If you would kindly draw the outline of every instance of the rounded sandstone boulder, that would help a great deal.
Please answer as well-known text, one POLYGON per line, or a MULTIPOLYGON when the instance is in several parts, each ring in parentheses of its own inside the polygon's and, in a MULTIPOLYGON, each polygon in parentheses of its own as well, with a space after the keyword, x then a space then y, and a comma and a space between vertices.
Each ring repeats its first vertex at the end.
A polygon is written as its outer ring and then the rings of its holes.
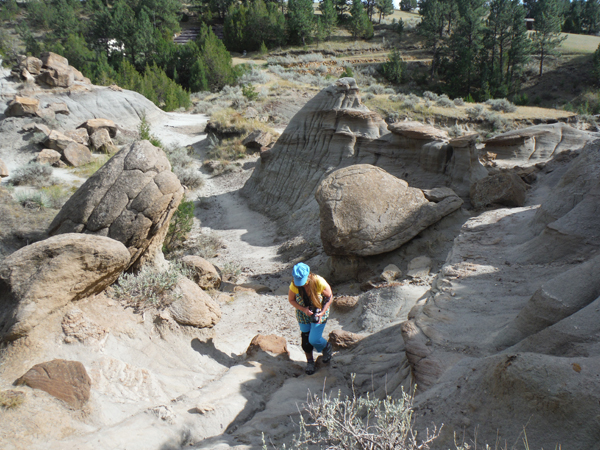
POLYGON ((181 277, 177 284, 176 289, 180 295, 180 298, 176 300, 169 306, 169 310, 174 320, 180 324, 202 328, 212 327, 220 321, 221 315, 220 307, 214 300, 192 281, 187 278, 181 277))
POLYGON ((363 164, 358 164, 335 171, 322 181, 316 193, 316 199, 320 208, 321 237, 324 249, 328 255, 347 256, 366 256, 380 254, 394 250, 410 240, 423 230, 459 208, 463 202, 457 195, 450 196, 437 203, 429 202, 420 189, 410 188, 407 182, 398 178, 375 166, 363 164))
POLYGON ((24 335, 44 320, 48 315, 71 302, 100 292, 115 281, 128 264, 130 256, 128 251, 122 243, 106 237, 80 234, 62 234, 24 247, 5 258, 0 264, 0 340, 12 340, 24 335))

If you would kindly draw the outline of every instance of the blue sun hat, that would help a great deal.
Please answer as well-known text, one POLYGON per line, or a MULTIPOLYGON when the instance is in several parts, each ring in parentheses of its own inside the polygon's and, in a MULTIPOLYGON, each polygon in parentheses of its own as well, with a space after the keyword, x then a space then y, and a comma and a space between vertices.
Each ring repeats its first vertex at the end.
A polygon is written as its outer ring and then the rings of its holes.
POLYGON ((294 266, 292 271, 293 279, 295 286, 303 286, 306 284, 308 277, 310 273, 310 270, 309 266, 303 263, 299 263, 294 266))

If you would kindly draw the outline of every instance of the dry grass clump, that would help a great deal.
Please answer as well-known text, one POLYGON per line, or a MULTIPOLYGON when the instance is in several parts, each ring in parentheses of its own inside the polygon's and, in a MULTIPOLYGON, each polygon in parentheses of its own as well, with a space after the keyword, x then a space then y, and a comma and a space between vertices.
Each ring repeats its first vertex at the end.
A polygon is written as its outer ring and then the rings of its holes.
POLYGON ((104 154, 99 154, 93 161, 88 164, 78 167, 74 170, 76 174, 84 178, 89 178, 101 168, 110 159, 110 155, 104 154))
POLYGON ((113 287, 114 296, 128 305, 140 310, 147 309, 151 307, 159 309, 166 307, 176 300, 181 298, 181 294, 175 288, 180 278, 190 275, 189 269, 179 263, 172 263, 167 270, 160 272, 152 268, 144 267, 136 274, 123 273, 113 287))
POLYGON ((267 132, 276 133, 265 123, 261 122, 258 120, 245 117, 242 114, 231 108, 227 108, 214 113, 211 117, 211 122, 216 123, 222 129, 233 128, 239 131, 244 137, 251 132, 258 129, 267 132))
POLYGON ((11 390, 6 390, 4 391, 0 391, 0 407, 7 409, 14 409, 18 407, 23 404, 25 397, 24 393, 22 392, 11 390))
POLYGON ((353 388, 353 396, 342 398, 340 394, 311 395, 304 406, 304 410, 299 422, 299 433, 293 441, 293 448, 303 449, 315 446, 340 449, 371 448, 413 450, 429 448, 429 444, 439 437, 439 430, 435 427, 432 432, 427 431, 425 436, 417 438, 417 434, 414 430, 413 409, 413 396, 405 393, 398 399, 387 397, 381 400, 372 395, 357 396, 353 388))

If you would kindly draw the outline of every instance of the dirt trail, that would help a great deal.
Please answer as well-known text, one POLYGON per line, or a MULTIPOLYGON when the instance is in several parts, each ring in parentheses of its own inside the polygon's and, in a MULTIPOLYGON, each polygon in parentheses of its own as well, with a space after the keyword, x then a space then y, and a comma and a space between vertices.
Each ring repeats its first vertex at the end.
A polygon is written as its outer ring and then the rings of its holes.
MULTIPOLYGON (((275 225, 268 218, 248 208, 244 199, 239 195, 239 191, 251 174, 258 157, 248 157, 243 163, 241 171, 218 176, 210 175, 203 169, 204 185, 196 191, 188 193, 188 198, 198 200, 195 215, 199 222, 194 228, 190 238, 197 238, 199 233, 218 237, 224 244, 216 257, 210 260, 221 267, 228 265, 229 270, 241 270, 239 281, 245 281, 248 277, 275 274, 286 266, 279 260, 277 252, 278 247, 275 243, 277 230, 275 225)), ((191 146, 196 149, 195 157, 199 168, 207 154, 200 144, 207 136, 203 133, 208 117, 204 115, 194 115, 179 113, 169 113, 169 121, 153 128, 153 133, 167 146, 180 145, 191 146)))

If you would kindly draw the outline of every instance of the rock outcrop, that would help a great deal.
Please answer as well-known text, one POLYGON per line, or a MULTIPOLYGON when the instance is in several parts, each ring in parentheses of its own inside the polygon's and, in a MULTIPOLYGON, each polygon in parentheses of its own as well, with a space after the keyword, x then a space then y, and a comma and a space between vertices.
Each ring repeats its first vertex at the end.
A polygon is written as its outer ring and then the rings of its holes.
POLYGON ((429 226, 459 208, 463 202, 457 195, 448 197, 437 203, 429 202, 420 189, 410 188, 406 182, 391 175, 378 167, 360 164, 335 171, 322 182, 315 196, 320 207, 321 234, 324 250, 328 255, 347 256, 368 256, 388 252, 401 246, 429 226))
POLYGON ((145 262, 152 263, 158 258, 170 219, 176 210, 183 196, 183 187, 173 172, 165 153, 146 141, 139 141, 120 151, 81 186, 62 208, 49 227, 49 235, 55 235, 65 233, 84 233, 110 237, 126 245, 131 255, 130 261, 127 267, 138 267, 145 262))
POLYGON ((82 128, 87 130, 89 136, 93 136, 97 132, 101 130, 106 130, 108 133, 110 138, 115 138, 117 134, 118 130, 114 122, 109 119, 98 118, 94 119, 90 119, 84 122, 84 123, 77 127, 78 129, 82 128))
POLYGON ((407 181, 411 185, 425 190, 441 186, 449 186, 462 196, 468 196, 470 183, 488 174, 479 162, 474 145, 463 145, 455 150, 449 144, 445 133, 419 123, 395 124, 388 126, 378 114, 369 110, 361 101, 358 86, 353 78, 342 78, 333 85, 324 89, 306 104, 294 117, 271 149, 261 153, 261 162, 242 190, 252 206, 266 213, 292 231, 317 238, 318 207, 314 195, 321 181, 334 170, 357 164, 369 164, 383 168, 391 174, 407 181))
POLYGON ((472 205, 476 208, 480 208, 488 205, 495 204, 513 207, 519 207, 525 205, 527 186, 523 180, 517 175, 513 173, 501 173, 484 178, 478 181, 471 186, 471 193, 470 197, 472 205))
POLYGON ((67 163, 74 167, 78 167, 83 165, 88 164, 95 159, 87 146, 74 142, 70 142, 62 152, 63 158, 67 163))
POLYGON ((551 184, 552 192, 541 204, 527 228, 533 233, 533 238, 514 249, 515 260, 522 262, 536 262, 557 261, 565 258, 590 257, 600 248, 600 216, 597 211, 600 200, 600 141, 596 140, 587 144, 569 165, 567 171, 559 171, 551 184))
POLYGON ((562 123, 532 126, 524 129, 515 130, 500 134, 485 141, 485 151, 496 153, 496 161, 518 165, 548 161, 555 155, 568 150, 579 150, 587 143, 599 137, 598 133, 579 130, 562 123))
POLYGON ((4 114, 8 117, 36 116, 39 112, 39 100, 27 97, 17 96, 8 104, 8 106, 4 112, 4 114))
POLYGON ((50 361, 35 365, 26 373, 16 381, 16 385, 26 385, 34 389, 40 389, 59 399, 64 401, 73 408, 80 409, 86 404, 90 397, 91 381, 83 364, 77 361, 58 360, 50 361))
POLYGON ((44 320, 48 315, 71 302, 100 292, 115 281, 130 261, 129 251, 120 243, 106 237, 77 234, 63 234, 29 245, 11 254, 0 263, 0 340, 12 340, 25 335, 34 327, 44 320))
POLYGON ((180 324, 201 328, 212 327, 218 323, 221 317, 220 307, 214 300, 192 281, 182 276, 178 282, 176 288, 181 296, 169 306, 169 310, 173 318, 180 324))

